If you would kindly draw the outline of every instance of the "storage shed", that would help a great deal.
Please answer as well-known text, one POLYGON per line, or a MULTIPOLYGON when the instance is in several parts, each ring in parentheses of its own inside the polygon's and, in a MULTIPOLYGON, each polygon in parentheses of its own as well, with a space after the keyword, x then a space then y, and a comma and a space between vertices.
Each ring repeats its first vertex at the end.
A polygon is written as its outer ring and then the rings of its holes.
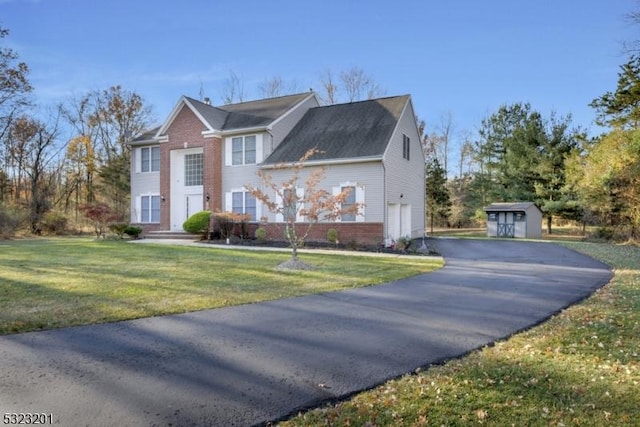
POLYGON ((532 202, 518 202, 514 203, 494 203, 483 209, 487 214, 487 236, 492 237, 525 238, 540 238, 542 233, 542 213, 538 207, 532 202))

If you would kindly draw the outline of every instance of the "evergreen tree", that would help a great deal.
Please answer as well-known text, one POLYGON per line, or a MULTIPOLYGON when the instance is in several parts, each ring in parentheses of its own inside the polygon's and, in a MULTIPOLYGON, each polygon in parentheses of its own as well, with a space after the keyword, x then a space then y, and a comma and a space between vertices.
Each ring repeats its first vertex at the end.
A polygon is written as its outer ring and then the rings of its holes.
POLYGON ((618 84, 615 92, 607 92, 600 97, 593 100, 589 105, 596 110, 598 115, 597 122, 600 125, 621 128, 630 128, 637 129, 640 122, 640 56, 636 55, 632 55, 628 62, 621 66, 621 70, 618 75, 618 84))
POLYGON ((480 131, 481 141, 476 144, 476 154, 482 167, 476 184, 480 186, 486 204, 493 202, 534 201, 546 215, 548 231, 551 232, 551 223, 553 216, 571 217, 575 216, 575 200, 570 200, 571 192, 563 192, 565 185, 564 160, 576 147, 581 134, 570 127, 571 120, 570 116, 558 118, 554 113, 549 120, 545 120, 540 113, 532 109, 530 104, 518 103, 510 106, 503 106, 494 114, 484 121, 480 131))
POLYGON ((447 179, 446 172, 436 157, 426 164, 426 206, 431 226, 431 232, 433 232, 434 224, 435 220, 446 222, 450 214, 452 203, 451 203, 449 191, 447 187, 447 179))

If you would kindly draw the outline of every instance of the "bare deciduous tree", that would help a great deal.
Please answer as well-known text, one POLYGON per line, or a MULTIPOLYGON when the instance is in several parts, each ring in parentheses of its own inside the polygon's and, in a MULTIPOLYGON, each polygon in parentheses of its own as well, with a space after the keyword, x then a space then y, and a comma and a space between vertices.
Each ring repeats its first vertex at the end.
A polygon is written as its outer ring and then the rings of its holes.
POLYGON ((283 79, 279 76, 275 76, 271 78, 264 81, 259 85, 259 89, 263 98, 268 98, 277 97, 283 95, 284 89, 284 84, 283 79))
POLYGON ((322 92, 319 94, 321 103, 325 105, 333 105, 339 103, 338 96, 338 87, 333 74, 331 70, 327 69, 320 77, 320 81, 322 89, 322 92))
POLYGON ((64 147, 57 146, 58 128, 58 119, 52 124, 46 124, 40 121, 27 117, 20 117, 14 121, 8 133, 14 147, 21 147, 20 167, 24 173, 25 183, 25 191, 22 195, 28 207, 30 227, 33 233, 39 233, 42 217, 51 207, 51 201, 54 190, 57 166, 56 161, 60 152, 64 147))
POLYGON ((348 103, 365 99, 372 99, 381 96, 384 92, 374 80, 365 73, 363 69, 356 67, 350 69, 340 73, 340 77, 348 103))
MULTIPOLYGON (((128 142, 130 138, 141 133, 148 128, 152 120, 151 110, 145 103, 142 97, 134 92, 126 90, 119 86, 114 86, 101 91, 92 91, 82 96, 72 98, 60 107, 61 114, 72 126, 76 133, 75 138, 81 138, 86 149, 75 154, 84 154, 88 157, 81 162, 87 166, 87 171, 95 170, 100 177, 103 199, 111 204, 120 215, 124 218, 128 206, 129 188, 129 162, 130 156, 128 142), (89 163, 94 162, 95 167, 89 163)), ((92 179, 86 183, 86 199, 93 201, 93 173, 87 177, 92 179)))
POLYGON ((433 157, 438 159, 439 163, 447 174, 449 172, 448 165, 448 159, 451 148, 454 128, 453 115, 449 112, 448 112, 441 115, 440 122, 434 131, 426 133, 423 139, 423 148, 427 157, 433 157))
POLYGON ((243 102, 245 98, 245 93, 244 84, 242 80, 235 71, 231 70, 228 77, 224 80, 222 90, 222 102, 225 104, 231 104, 237 102, 243 102))
MULTIPOLYGON (((28 79, 29 67, 23 62, 18 62, 18 55, 14 50, 4 47, 0 47, 0 140, 2 139, 11 124, 12 120, 19 113, 21 109, 30 104, 27 96, 33 89, 28 79)), ((9 34, 9 30, 0 27, 0 41, 9 34)))

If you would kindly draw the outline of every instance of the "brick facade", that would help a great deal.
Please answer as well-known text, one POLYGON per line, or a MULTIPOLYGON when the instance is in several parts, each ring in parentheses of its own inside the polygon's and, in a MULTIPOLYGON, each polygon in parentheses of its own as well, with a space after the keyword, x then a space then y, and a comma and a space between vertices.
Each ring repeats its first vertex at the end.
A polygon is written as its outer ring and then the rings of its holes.
POLYGON ((222 191, 222 142, 220 138, 204 138, 201 133, 206 128, 189 107, 184 105, 167 131, 168 141, 160 144, 161 173, 160 186, 160 193, 164 200, 161 204, 161 221, 158 229, 165 230, 170 229, 171 183, 171 151, 181 149, 203 147, 203 208, 213 211, 222 209, 223 196, 222 191), (205 199, 208 194, 211 200, 205 199))
MULTIPOLYGON (((368 246, 380 246, 383 242, 383 223, 339 223, 318 223, 314 224, 306 241, 313 242, 327 242, 327 231, 333 227, 338 233, 340 243, 345 245, 354 244, 368 246)), ((264 227, 267 232, 267 240, 284 241, 285 223, 271 223, 263 224, 253 223, 248 225, 248 232, 249 236, 253 237, 256 229, 260 226, 264 227)), ((299 230, 303 232, 306 230, 307 224, 299 223, 299 230)))

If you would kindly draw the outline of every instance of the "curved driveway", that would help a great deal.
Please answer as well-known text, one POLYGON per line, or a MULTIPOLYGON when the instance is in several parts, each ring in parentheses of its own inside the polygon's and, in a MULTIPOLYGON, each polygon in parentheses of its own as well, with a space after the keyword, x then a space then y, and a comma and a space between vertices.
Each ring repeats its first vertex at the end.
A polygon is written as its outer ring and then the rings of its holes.
POLYGON ((446 260, 445 269, 379 286, 192 313, 0 337, 0 416, 8 412, 52 413, 54 421, 64 426, 157 425, 253 425, 267 422, 329 399, 340 398, 432 363, 455 357, 540 322, 572 303, 578 302, 609 281, 611 274, 605 265, 561 247, 546 243, 493 240, 439 240, 435 241, 446 260))

